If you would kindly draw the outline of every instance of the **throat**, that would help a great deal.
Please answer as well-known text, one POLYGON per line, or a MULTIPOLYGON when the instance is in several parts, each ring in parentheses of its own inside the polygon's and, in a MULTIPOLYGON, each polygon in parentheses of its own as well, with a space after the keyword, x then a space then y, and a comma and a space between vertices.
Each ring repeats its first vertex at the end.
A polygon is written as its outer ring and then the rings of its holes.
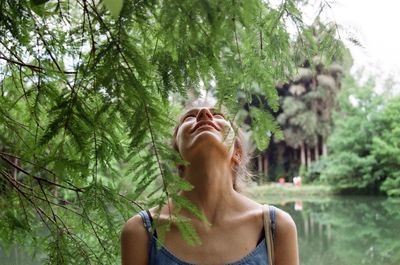
POLYGON ((193 186, 193 189, 189 191, 184 191, 180 194, 187 198, 197 206, 197 207, 210 222, 224 211, 228 207, 233 206, 237 193, 233 187, 233 178, 230 159, 229 162, 226 157, 218 156, 211 152, 207 157, 203 157, 203 153, 201 157, 197 157, 191 161, 189 161, 190 165, 185 168, 183 177, 193 186))
MULTIPOLYGON (((233 190, 231 183, 228 183, 223 186, 221 185, 216 185, 202 182, 202 185, 194 185, 194 188, 190 191, 185 191, 180 194, 189 199, 197 208, 200 212, 208 221, 211 225, 215 225, 217 220, 223 220, 226 210, 235 205, 235 203, 237 192, 233 190)), ((192 213, 186 211, 186 214, 197 219, 192 213)))

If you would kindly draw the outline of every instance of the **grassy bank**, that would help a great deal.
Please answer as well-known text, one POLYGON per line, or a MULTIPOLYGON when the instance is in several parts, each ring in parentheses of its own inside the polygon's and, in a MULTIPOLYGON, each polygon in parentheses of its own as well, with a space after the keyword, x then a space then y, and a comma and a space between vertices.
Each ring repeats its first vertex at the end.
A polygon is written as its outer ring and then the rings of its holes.
POLYGON ((331 196, 335 194, 334 193, 330 186, 322 185, 308 184, 304 184, 300 187, 296 187, 290 184, 282 185, 277 183, 265 184, 267 185, 249 187, 243 192, 248 196, 258 201, 262 201, 266 199, 270 200, 272 197, 275 200, 281 200, 283 199, 293 201, 300 199, 305 200, 308 196, 310 198, 331 196))

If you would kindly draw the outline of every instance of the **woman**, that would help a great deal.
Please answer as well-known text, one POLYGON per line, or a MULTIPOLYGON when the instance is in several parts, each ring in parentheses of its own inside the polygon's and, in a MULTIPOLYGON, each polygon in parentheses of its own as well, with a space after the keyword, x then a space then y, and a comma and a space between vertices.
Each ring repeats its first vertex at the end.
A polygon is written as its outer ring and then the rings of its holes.
MULTIPOLYGON (((172 223, 161 248, 157 248, 156 244, 157 226, 153 232, 150 224, 153 216, 157 216, 157 224, 168 222, 170 214, 175 208, 172 201, 160 209, 154 208, 133 217, 124 225, 121 237, 122 265, 171 264, 268 264, 263 225, 263 206, 237 192, 238 173, 243 166, 246 156, 241 140, 235 132, 231 124, 223 115, 212 108, 207 107, 191 108, 182 116, 174 134, 174 146, 188 165, 180 167, 179 171, 183 178, 190 182, 194 188, 190 191, 184 191, 181 195, 192 201, 207 219, 208 223, 203 222, 188 211, 181 210, 180 214, 190 219, 201 240, 201 245, 189 246, 182 237, 176 225, 172 223)), ((299 265, 296 227, 291 217, 283 211, 275 208, 276 224, 274 232, 275 265, 299 265)))

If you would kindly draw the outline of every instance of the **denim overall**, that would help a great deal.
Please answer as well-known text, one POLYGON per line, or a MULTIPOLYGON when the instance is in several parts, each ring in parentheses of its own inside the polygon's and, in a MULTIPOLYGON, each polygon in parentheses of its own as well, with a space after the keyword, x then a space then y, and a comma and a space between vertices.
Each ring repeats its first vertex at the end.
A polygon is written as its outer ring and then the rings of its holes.
MULTIPOLYGON (((148 211, 141 211, 139 213, 143 220, 144 225, 149 235, 149 265, 196 265, 179 259, 164 246, 158 247, 157 249, 157 238, 156 233, 152 231, 152 217, 148 211)), ((251 265, 268 265, 268 256, 265 239, 264 237, 258 244, 254 250, 244 257, 237 261, 232 263, 226 265, 242 265, 246 264, 251 265)), ((272 225, 271 230, 273 237, 275 237, 275 208, 272 206, 270 206, 270 216, 272 225)))

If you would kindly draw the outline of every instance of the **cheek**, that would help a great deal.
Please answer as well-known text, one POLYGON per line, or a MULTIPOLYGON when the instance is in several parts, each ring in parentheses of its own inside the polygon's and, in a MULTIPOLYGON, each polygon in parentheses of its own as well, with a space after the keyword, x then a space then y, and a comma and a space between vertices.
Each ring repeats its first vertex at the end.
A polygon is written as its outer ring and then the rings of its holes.
POLYGON ((177 135, 176 133, 175 141, 176 147, 178 150, 179 153, 181 149, 181 141, 182 143, 181 138, 182 136, 180 131, 178 129, 177 135))
POLYGON ((229 149, 229 150, 233 150, 234 149, 235 135, 236 137, 234 129, 230 126, 227 125, 224 130, 223 141, 225 144, 229 149))
POLYGON ((182 154, 182 152, 184 149, 185 145, 186 145, 188 140, 186 134, 185 136, 185 132, 182 127, 180 127, 177 132, 175 140, 176 146, 178 150, 178 152, 182 154))

